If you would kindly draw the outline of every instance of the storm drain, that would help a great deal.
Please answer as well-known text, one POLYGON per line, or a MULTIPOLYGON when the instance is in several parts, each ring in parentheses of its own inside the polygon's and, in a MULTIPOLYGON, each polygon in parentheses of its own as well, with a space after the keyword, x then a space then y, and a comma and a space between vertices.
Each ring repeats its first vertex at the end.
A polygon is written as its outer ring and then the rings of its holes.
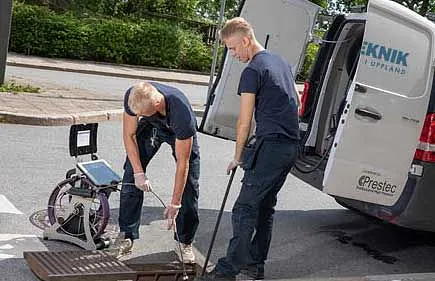
POLYGON ((185 270, 188 280, 193 280, 196 275, 197 270, 195 265, 186 265, 184 271, 180 263, 127 264, 117 259, 113 256, 103 251, 88 251, 40 252, 24 252, 24 257, 31 269, 38 278, 45 281, 102 281, 128 281, 132 280, 137 281, 146 281, 150 280, 159 281, 182 281, 185 270))

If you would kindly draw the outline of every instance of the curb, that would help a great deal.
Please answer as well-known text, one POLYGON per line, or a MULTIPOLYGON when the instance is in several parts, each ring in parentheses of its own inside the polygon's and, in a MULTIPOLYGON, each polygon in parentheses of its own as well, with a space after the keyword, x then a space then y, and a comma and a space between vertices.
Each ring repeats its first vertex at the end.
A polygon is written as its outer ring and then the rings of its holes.
POLYGON ((151 80, 165 82, 172 82, 186 84, 205 86, 209 86, 207 82, 196 81, 192 80, 173 78, 168 78, 152 76, 133 74, 120 73, 116 72, 105 71, 101 71, 85 69, 80 69, 65 67, 38 65, 8 61, 7 64, 8 66, 12 66, 30 68, 50 70, 79 73, 84 74, 88 74, 106 76, 118 77, 123 78, 138 79, 151 80))
MULTIPOLYGON (((99 111, 95 111, 73 114, 51 115, 31 115, 15 113, 0 111, 0 123, 20 124, 24 125, 43 126, 61 126, 85 123, 96 123, 106 121, 118 121, 122 120, 122 116, 124 111, 123 109, 116 109, 118 110, 99 111)), ((196 117, 202 117, 204 113, 204 108, 194 108, 194 112, 196 117)))

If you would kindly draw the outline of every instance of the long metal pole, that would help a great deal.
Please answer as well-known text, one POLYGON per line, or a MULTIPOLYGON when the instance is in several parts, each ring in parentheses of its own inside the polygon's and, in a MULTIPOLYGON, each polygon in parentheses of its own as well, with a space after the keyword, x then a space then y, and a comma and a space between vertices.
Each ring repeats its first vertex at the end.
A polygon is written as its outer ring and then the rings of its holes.
POLYGON ((206 271, 213 247, 220 223, 224 210, 225 206, 228 196, 236 171, 237 167, 232 170, 230 178, 228 182, 224 197, 222 201, 220 210, 218 214, 217 220, 215 226, 210 243, 208 250, 203 267, 202 271, 200 276, 204 276, 206 272, 206 271))
POLYGON ((0 0, 0 85, 4 83, 5 77, 6 64, 8 48, 10 32, 12 13, 12 0, 0 0))
POLYGON ((220 7, 220 13, 218 22, 217 29, 215 36, 215 40, 213 52, 212 66, 211 68, 208 87, 207 96, 207 101, 209 100, 213 83, 215 70, 217 61, 218 50, 220 39, 219 35, 218 34, 221 27, 224 16, 225 10, 225 5, 226 1, 225 0, 221 0, 220 7))

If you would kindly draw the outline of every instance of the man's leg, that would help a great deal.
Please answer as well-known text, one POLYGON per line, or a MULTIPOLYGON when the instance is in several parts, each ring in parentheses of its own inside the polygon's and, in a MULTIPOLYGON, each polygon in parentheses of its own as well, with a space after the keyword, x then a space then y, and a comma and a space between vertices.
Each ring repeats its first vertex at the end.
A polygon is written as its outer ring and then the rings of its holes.
POLYGON ((177 231, 178 235, 178 239, 175 236, 175 240, 177 240, 184 244, 190 244, 192 243, 199 224, 198 206, 199 190, 199 185, 200 163, 199 158, 189 162, 189 171, 184 191, 182 197, 182 206, 176 219, 177 231))
POLYGON ((250 259, 246 268, 247 270, 247 275, 256 279, 264 279, 264 264, 267 257, 272 236, 273 218, 277 201, 277 194, 286 180, 287 173, 286 171, 276 184, 274 184, 271 190, 261 203, 255 227, 255 234, 250 247, 250 259))
POLYGON ((296 146, 290 146, 285 142, 279 150, 274 149, 275 152, 279 151, 279 155, 270 152, 269 156, 281 161, 281 163, 285 163, 280 173, 274 174, 277 176, 272 181, 270 191, 260 204, 259 214, 257 219, 255 236, 252 240, 250 253, 251 255, 251 260, 248 268, 256 279, 260 279, 264 278, 264 264, 267 257, 270 246, 272 236, 273 218, 275 212, 275 208, 277 200, 277 195, 281 189, 292 166, 293 166, 296 159, 296 146))
POLYGON ((258 227, 258 219, 263 201, 271 194, 277 194, 286 178, 282 179, 282 175, 287 174, 294 161, 296 149, 293 146, 290 148, 287 141, 287 145, 281 145, 282 142, 274 140, 264 140, 257 154, 257 159, 253 169, 245 171, 242 188, 233 209, 232 219, 233 225, 233 236, 228 247, 226 257, 220 259, 216 267, 217 270, 229 276, 233 276, 239 273, 241 268, 252 262, 251 253, 251 241, 255 228, 258 227))
MULTIPOLYGON (((123 184, 120 195, 119 226, 121 232, 124 232, 125 237, 133 240, 139 238, 139 230, 142 206, 143 202, 143 191, 139 190, 135 185, 133 171, 130 161, 127 156, 124 166, 124 174, 122 184, 123 184)), ((142 166, 145 172, 148 164, 159 148, 161 143, 156 140, 153 142, 154 146, 151 145, 151 128, 147 128, 146 130, 141 130, 141 133, 137 137, 140 157, 142 166)))

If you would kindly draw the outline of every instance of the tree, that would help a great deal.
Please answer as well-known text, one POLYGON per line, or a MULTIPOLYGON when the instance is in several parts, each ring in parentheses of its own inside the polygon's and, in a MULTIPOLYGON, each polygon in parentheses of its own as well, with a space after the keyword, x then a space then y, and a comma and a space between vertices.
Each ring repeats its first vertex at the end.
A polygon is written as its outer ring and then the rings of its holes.
MULTIPOLYGON (((196 7, 196 11, 197 15, 200 19, 204 19, 215 23, 218 21, 220 14, 220 10, 221 0, 199 0, 196 7)), ((231 18, 237 15, 239 8, 241 0, 226 0, 225 5, 225 18, 231 18)))
MULTIPOLYGON (((408 8, 418 13, 423 16, 426 16, 430 12, 435 12, 435 0, 395 0, 395 2, 399 3, 408 8)), ((337 0, 336 2, 332 1, 330 2, 329 11, 349 11, 351 6, 360 5, 367 5, 368 0, 337 0)))

